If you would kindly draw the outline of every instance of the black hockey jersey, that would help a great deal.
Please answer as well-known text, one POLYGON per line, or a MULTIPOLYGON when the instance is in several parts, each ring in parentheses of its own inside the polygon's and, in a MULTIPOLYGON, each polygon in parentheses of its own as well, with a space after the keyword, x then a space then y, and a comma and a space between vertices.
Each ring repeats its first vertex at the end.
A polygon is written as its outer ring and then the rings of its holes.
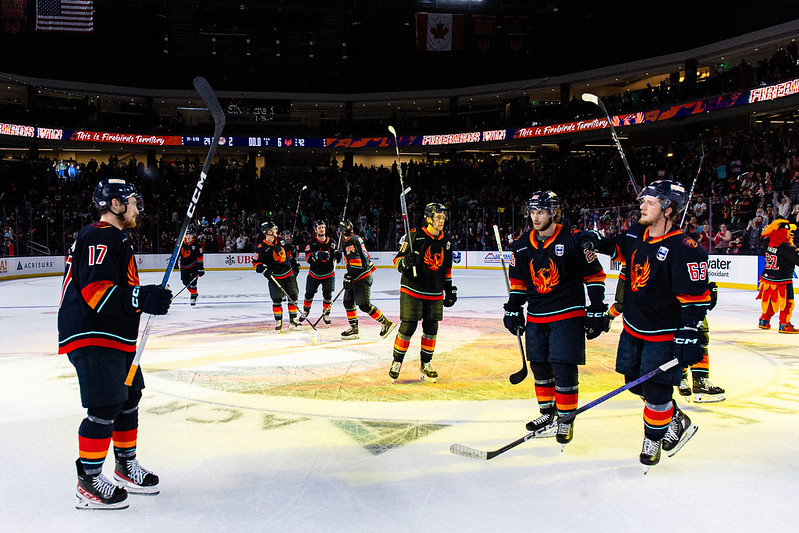
POLYGON ((553 234, 543 242, 538 241, 533 230, 523 233, 513 244, 509 273, 510 291, 509 304, 520 305, 527 301, 527 321, 537 323, 546 323, 585 315, 586 300, 585 296, 586 288, 592 304, 601 304, 604 300, 604 286, 606 275, 594 253, 569 246, 571 238, 568 231, 558 223, 553 234))
POLYGON ((181 246, 179 257, 179 265, 182 271, 195 268, 204 269, 204 264, 203 251, 196 239, 189 244, 184 241, 181 246))
POLYGON ((334 276, 335 262, 341 258, 341 252, 337 250, 336 243, 326 236, 323 241, 315 236, 307 244, 304 251, 304 257, 310 266, 309 274, 312 278, 319 279, 324 279, 334 276))
POLYGON ((67 257, 58 317, 59 353, 67 353, 84 346, 101 346, 135 353, 141 311, 132 302, 138 295, 139 276, 132 247, 123 231, 106 222, 97 222, 83 228, 79 233, 67 257))
MULTIPOLYGON (((450 239, 443 231, 437 236, 432 235, 426 228, 418 228, 410 230, 410 238, 413 251, 419 254, 420 261, 416 268, 416 276, 411 272, 407 272, 402 269, 401 284, 400 292, 407 294, 416 298, 427 300, 443 300, 445 288, 452 286, 452 244, 450 239)), ((408 240, 406 239, 394 260, 395 266, 399 266, 400 260, 408 254, 409 250, 408 240)))
POLYGON ((274 242, 270 244, 265 239, 257 245, 255 255, 253 259, 253 267, 257 269, 258 265, 262 265, 278 280, 287 278, 293 274, 292 265, 293 251, 282 238, 276 238, 274 242))
POLYGON ((635 223, 627 231, 601 241, 598 250, 627 265, 625 284, 623 321, 625 330, 633 336, 653 342, 672 341, 674 332, 685 324, 702 322, 712 299, 708 287, 708 254, 694 241, 677 228, 660 237, 650 237, 648 227, 635 223))
POLYGON ((799 265, 799 251, 794 247, 787 243, 782 242, 778 247, 767 246, 764 256, 765 265, 761 276, 761 280, 776 284, 792 284, 795 266, 799 265))
POLYGON ((345 238, 343 245, 343 252, 347 271, 346 276, 355 281, 367 278, 374 272, 376 268, 372 263, 363 241, 360 236, 354 234, 349 237, 345 238))

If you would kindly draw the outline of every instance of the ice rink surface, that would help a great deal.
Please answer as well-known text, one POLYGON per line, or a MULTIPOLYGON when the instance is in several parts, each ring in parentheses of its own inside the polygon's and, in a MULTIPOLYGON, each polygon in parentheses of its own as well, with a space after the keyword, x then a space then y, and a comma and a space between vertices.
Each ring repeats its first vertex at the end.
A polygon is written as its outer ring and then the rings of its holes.
MULTIPOLYGON (((501 270, 454 270, 460 298, 441 323, 434 363, 441 377, 436 384, 419 381, 419 330, 414 337, 399 380, 393 384, 387 375, 394 335, 380 340, 377 323, 360 312, 361 339, 341 341, 346 322, 340 300, 334 304, 332 327, 320 323, 317 343, 309 326, 279 335, 275 332, 265 279, 251 272, 217 271, 200 278, 198 306, 189 307, 187 290, 177 297, 167 317, 156 317, 142 360, 147 387, 140 407, 139 460, 162 477, 160 496, 130 496, 128 510, 87 512, 75 510, 77 428, 83 417, 75 372, 65 356, 57 355, 56 319, 61 278, 49 277, 0 282, 0 473, 0 517, 3 531, 321 531, 613 531, 788 531, 799 525, 799 458, 799 337, 756 329, 759 307, 754 291, 721 289, 718 307, 711 314, 711 380, 727 390, 727 401, 713 404, 678 403, 700 428, 697 434, 675 457, 664 457, 645 477, 638 459, 643 433, 641 400, 626 392, 577 417, 573 442, 562 452, 554 439, 533 439, 487 462, 450 454, 453 442, 490 451, 527 434, 523 423, 538 416, 531 376, 519 385, 509 385, 508 376, 522 367, 517 342, 502 327, 501 314, 506 292, 501 270)), ((588 343, 588 364, 581 368, 581 406, 623 384, 612 370, 620 327, 618 319, 610 333, 588 343)), ((376 271, 372 302, 391 318, 397 320, 399 279, 392 269, 376 271)), ((142 283, 159 283, 161 274, 144 272, 142 283)), ((310 314, 315 320, 322 309, 319 293, 310 314)), ((608 301, 612 300, 615 280, 608 280, 608 301)), ((114 465, 108 459, 105 473, 110 477, 114 465)))

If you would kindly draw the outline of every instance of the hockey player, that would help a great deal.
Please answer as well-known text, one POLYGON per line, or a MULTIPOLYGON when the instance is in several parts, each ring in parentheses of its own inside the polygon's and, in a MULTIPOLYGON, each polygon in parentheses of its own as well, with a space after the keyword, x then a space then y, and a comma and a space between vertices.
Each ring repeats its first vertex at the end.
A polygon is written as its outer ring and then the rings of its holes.
POLYGON ((384 313, 370 302, 372 280, 372 275, 376 269, 372 263, 362 239, 358 235, 354 234, 352 221, 344 220, 339 223, 343 238, 342 249, 346 266, 346 272, 343 278, 343 302, 350 328, 340 334, 343 340, 359 339, 359 332, 356 305, 364 312, 381 324, 380 337, 385 338, 397 325, 382 314, 384 313))
POLYGON ((197 285, 198 278, 204 276, 204 268, 203 251, 196 239, 196 231, 193 226, 188 226, 180 251, 179 263, 182 283, 187 287, 190 294, 190 305, 195 307, 198 296, 197 285))
POLYGON ((389 372, 392 381, 397 379, 412 337, 421 319, 423 332, 421 340, 420 365, 421 379, 436 382, 438 374, 433 368, 431 362, 435 348, 439 322, 443 319, 443 307, 452 307, 457 300, 457 288, 452 283, 452 243, 448 235, 443 230, 447 215, 447 208, 439 203, 428 203, 424 210, 425 227, 410 230, 410 237, 405 239, 393 263, 401 273, 400 304, 400 326, 393 346, 393 360, 389 372))
POLYGON ((282 233, 283 240, 285 241, 289 259, 290 264, 295 277, 299 275, 300 267, 298 257, 298 249, 293 243, 293 237, 292 232, 288 230, 284 230, 282 233))
POLYGON ((166 314, 170 305, 172 292, 157 285, 141 286, 132 246, 125 231, 136 226, 138 216, 143 210, 141 198, 133 185, 122 179, 109 178, 101 181, 94 190, 93 202, 100 214, 100 220, 80 230, 67 258, 58 318, 59 353, 66 354, 76 369, 82 404, 88 413, 78 429, 79 458, 76 462, 78 479, 76 495, 78 509, 122 509, 127 507, 127 493, 159 494, 159 477, 140 465, 137 458, 138 407, 144 385, 142 371, 138 369, 130 388, 124 383, 135 354, 141 313, 166 314), (112 441, 115 459, 114 484, 102 474, 103 465, 112 441))
POLYGON ((795 305, 793 281, 794 268, 799 264, 799 253, 793 243, 793 236, 796 226, 783 219, 777 219, 766 227, 762 234, 763 238, 769 240, 765 249, 765 267, 760 277, 760 283, 759 292, 756 298, 761 300, 762 313, 759 320, 758 327, 762 329, 771 329, 770 320, 779 310, 779 333, 794 334, 799 332, 790 322, 795 305))
POLYGON ((586 247, 608 255, 626 265, 628 275, 624 282, 624 304, 623 327, 618 346, 616 371, 624 375, 626 382, 632 381, 676 357, 679 365, 646 381, 630 390, 644 398, 644 437, 640 461, 646 468, 659 462, 662 449, 674 455, 698 429, 677 406, 672 398, 674 386, 680 383, 682 368, 701 362, 708 340, 702 324, 711 301, 707 278, 707 253, 679 229, 679 215, 686 206, 689 196, 680 183, 669 180, 658 180, 647 186, 639 195, 641 216, 625 233, 601 238, 594 232, 581 232, 576 237, 586 247))
POLYGON ((331 325, 330 312, 333 294, 335 287, 335 264, 341 260, 342 254, 337 248, 336 244, 326 233, 326 226, 324 221, 318 220, 314 222, 314 235, 305 247, 304 256, 310 267, 306 282, 303 306, 305 315, 309 315, 314 296, 321 285, 323 298, 322 309, 322 318, 326 325, 331 325))
POLYGON ((511 265, 509 271, 510 290, 509 299, 505 306, 504 326, 513 334, 525 332, 527 357, 535 380, 535 392, 541 416, 527 424, 528 431, 539 431, 541 436, 556 432, 556 439, 563 446, 573 439, 573 421, 558 423, 557 418, 573 411, 578 407, 578 365, 585 365, 585 340, 599 336, 605 325, 604 283, 606 276, 594 253, 567 245, 571 242, 570 232, 560 224, 561 213, 559 197, 553 191, 538 191, 533 194, 526 205, 533 229, 524 233, 513 243, 511 265), (586 288, 591 303, 586 309, 586 288), (522 307, 526 302, 526 315, 522 307))
POLYGON ((292 253, 287 242, 279 236, 278 227, 271 220, 261 224, 261 230, 265 236, 264 240, 257 245, 253 265, 256 272, 263 275, 267 279, 274 317, 276 322, 275 329, 279 333, 283 331, 283 313, 282 302, 285 291, 289 298, 288 306, 290 325, 292 329, 298 326, 296 305, 290 300, 296 301, 298 294, 298 289, 294 267, 292 260, 292 253))

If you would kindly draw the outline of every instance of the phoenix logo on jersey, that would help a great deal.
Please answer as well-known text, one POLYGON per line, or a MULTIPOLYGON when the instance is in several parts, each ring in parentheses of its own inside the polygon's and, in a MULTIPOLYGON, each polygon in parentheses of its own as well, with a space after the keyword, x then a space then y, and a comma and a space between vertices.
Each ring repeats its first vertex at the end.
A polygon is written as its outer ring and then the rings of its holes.
POLYGON ((276 262, 282 263, 286 261, 286 251, 282 249, 279 253, 277 250, 273 250, 273 257, 276 262))
POLYGON ((646 259, 644 265, 635 264, 635 251, 634 251, 631 258, 630 281, 631 291, 637 291, 645 286, 649 278, 651 269, 648 256, 646 259))
POLYGON ((432 271, 436 271, 443 265, 444 259, 444 252, 442 251, 436 254, 432 254, 429 247, 425 252, 423 260, 425 264, 432 271))
POLYGON ((531 277, 536 290, 540 294, 550 293, 559 282, 559 272, 553 260, 549 259, 549 267, 545 267, 536 271, 533 266, 532 261, 530 264, 531 277))

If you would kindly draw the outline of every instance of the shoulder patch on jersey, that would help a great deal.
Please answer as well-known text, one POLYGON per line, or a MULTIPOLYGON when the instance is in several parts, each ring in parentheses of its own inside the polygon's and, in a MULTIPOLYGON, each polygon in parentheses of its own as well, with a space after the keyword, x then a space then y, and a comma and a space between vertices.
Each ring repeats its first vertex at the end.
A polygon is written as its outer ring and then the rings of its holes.
POLYGON ((690 237, 687 236, 683 238, 683 244, 692 248, 696 248, 698 247, 698 243, 690 237))

